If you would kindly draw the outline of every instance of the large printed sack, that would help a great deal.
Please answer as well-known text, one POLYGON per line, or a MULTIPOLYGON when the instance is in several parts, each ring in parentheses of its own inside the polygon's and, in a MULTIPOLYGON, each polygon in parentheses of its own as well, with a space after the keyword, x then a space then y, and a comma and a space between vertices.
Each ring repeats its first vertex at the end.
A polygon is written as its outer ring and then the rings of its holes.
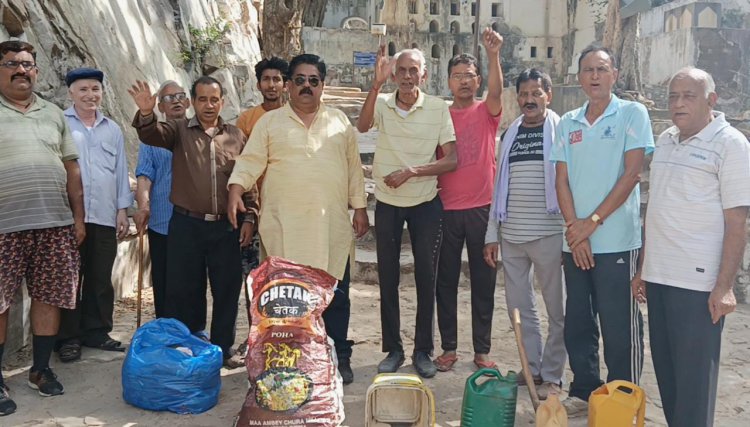
POLYGON ((132 340, 122 368, 123 399, 130 404, 140 408, 159 411, 166 410, 181 414, 195 414, 204 412, 216 405, 221 387, 220 370, 222 366, 222 349, 193 336, 185 325, 177 320, 160 318, 147 323, 137 330, 132 340))
POLYGON ((310 267, 299 265, 278 257, 269 257, 249 275, 247 282, 251 297, 251 323, 246 361, 249 379, 249 389, 236 424, 241 427, 258 426, 282 426, 331 427, 340 425, 344 418, 343 387, 334 362, 334 351, 328 341, 322 314, 333 298, 336 279, 324 271, 310 267))

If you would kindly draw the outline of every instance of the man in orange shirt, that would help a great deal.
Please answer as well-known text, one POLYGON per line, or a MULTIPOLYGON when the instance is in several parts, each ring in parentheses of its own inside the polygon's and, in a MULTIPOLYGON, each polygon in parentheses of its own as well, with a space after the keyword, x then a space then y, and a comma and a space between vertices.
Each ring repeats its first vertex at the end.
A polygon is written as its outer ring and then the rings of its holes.
POLYGON ((237 121, 237 126, 242 130, 246 137, 249 137, 255 124, 260 117, 267 112, 281 107, 285 104, 284 94, 286 91, 285 87, 286 75, 288 67, 287 61, 277 57, 273 57, 263 60, 256 64, 255 69, 257 81, 257 88, 260 90, 263 97, 263 103, 257 106, 244 111, 239 117, 237 121))

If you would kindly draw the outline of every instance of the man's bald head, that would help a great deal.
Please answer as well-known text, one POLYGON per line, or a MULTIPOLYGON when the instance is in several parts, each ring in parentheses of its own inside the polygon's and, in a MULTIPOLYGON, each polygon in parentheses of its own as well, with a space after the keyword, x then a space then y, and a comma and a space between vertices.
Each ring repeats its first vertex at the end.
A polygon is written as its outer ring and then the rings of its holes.
POLYGON ((693 67, 684 67, 676 72, 670 79, 668 87, 671 88, 674 81, 681 79, 690 79, 701 85, 704 89, 706 98, 708 98, 711 93, 715 93, 715 83, 713 78, 707 71, 693 67))

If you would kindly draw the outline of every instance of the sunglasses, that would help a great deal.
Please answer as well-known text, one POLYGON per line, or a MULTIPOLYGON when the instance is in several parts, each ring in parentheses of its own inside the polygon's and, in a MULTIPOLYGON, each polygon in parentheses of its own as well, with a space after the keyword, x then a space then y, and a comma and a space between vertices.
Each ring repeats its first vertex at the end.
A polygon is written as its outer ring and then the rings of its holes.
POLYGON ((161 102, 170 103, 174 102, 175 101, 182 101, 186 99, 187 99, 187 97, 186 93, 182 92, 179 93, 162 96, 161 98, 161 102))
POLYGON ((292 80, 296 86, 303 86, 308 81, 311 87, 317 87, 321 83, 321 79, 316 76, 309 76, 297 75, 292 80))
POLYGON ((21 66, 24 70, 29 71, 36 68, 36 64, 30 61, 13 61, 12 60, 1 63, 0 62, 0 66, 6 68, 14 70, 21 66))

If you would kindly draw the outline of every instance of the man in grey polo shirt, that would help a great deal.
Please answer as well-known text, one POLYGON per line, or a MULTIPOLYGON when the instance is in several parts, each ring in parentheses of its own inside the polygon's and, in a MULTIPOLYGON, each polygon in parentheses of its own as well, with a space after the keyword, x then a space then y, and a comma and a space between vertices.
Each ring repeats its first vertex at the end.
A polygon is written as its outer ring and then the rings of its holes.
POLYGON ((745 137, 725 120, 723 113, 712 111, 717 99, 714 81, 706 71, 685 67, 672 77, 669 87, 669 109, 674 125, 659 136, 651 164, 650 193, 645 230, 646 244, 641 256, 641 267, 632 281, 632 291, 638 302, 648 302, 650 342, 653 362, 666 419, 670 427, 713 426, 724 316, 735 310, 736 301, 733 291, 734 280, 742 259, 746 242, 746 221, 750 199, 750 145, 745 137))

